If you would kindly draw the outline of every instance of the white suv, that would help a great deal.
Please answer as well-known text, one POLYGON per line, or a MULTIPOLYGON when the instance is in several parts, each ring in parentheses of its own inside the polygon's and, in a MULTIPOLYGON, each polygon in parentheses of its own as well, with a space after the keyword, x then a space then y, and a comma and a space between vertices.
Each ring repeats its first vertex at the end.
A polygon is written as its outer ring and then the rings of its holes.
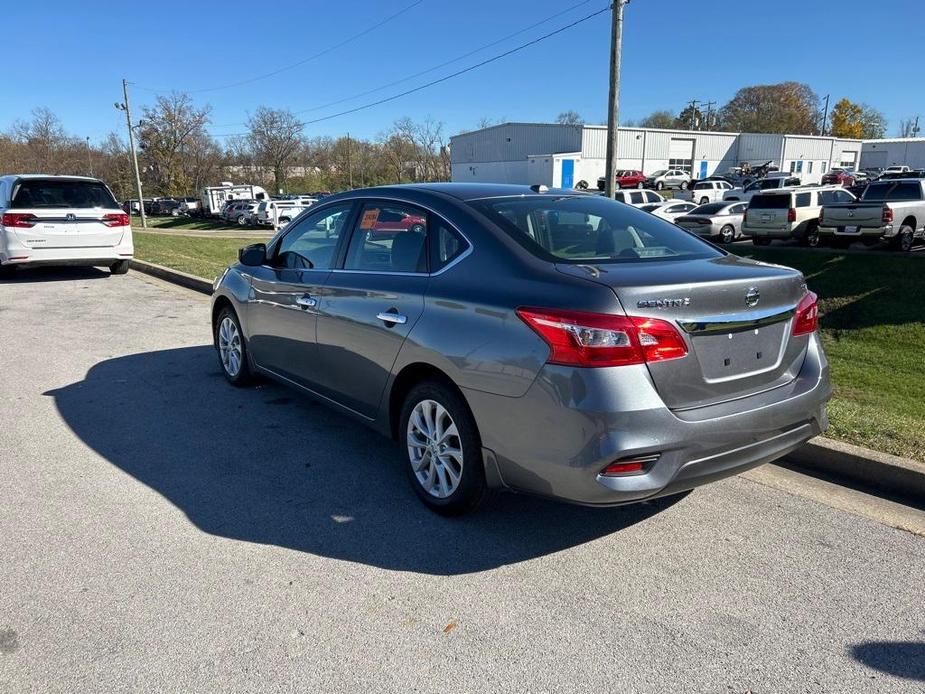
POLYGON ((691 201, 698 204, 705 204, 722 200, 725 193, 732 190, 733 186, 729 182, 722 180, 707 180, 695 182, 688 191, 682 192, 676 195, 677 198, 691 201))
POLYGON ((804 186, 766 191, 752 197, 749 203, 742 226, 742 235, 751 236, 754 245, 768 245, 773 238, 783 239, 796 238, 804 245, 815 247, 819 245, 819 214, 822 206, 840 203, 849 203, 856 200, 855 196, 840 186, 834 185, 824 186, 804 186))
POLYGON ((750 200, 753 196, 765 191, 789 187, 798 186, 802 183, 799 178, 787 176, 770 176, 758 180, 748 185, 744 188, 736 187, 724 193, 722 199, 731 201, 750 200))
POLYGON ((133 254, 133 242, 129 216, 118 204, 109 188, 99 180, 85 177, 33 175, 9 175, 0 178, 0 270, 15 266, 51 265, 108 266, 113 274, 126 274, 133 254))
POLYGON ((652 190, 618 190, 614 191, 614 199, 621 202, 637 207, 648 204, 664 204, 668 201, 658 193, 652 190))

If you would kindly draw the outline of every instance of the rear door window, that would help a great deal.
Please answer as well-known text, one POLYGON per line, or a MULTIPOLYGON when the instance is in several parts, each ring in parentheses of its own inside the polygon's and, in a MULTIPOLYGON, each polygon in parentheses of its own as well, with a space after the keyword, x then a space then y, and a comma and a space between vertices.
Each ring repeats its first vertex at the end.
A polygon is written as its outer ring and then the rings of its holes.
POLYGON ((806 207, 810 206, 811 200, 811 193, 808 192, 804 193, 800 193, 796 194, 795 199, 795 207, 806 207))
POLYGON ((70 208, 75 209, 118 208, 118 204, 105 186, 101 182, 52 179, 21 180, 14 189, 10 209, 56 209, 70 208))
POLYGON ((428 226, 427 213, 404 203, 367 202, 362 208, 351 238, 344 265, 344 269, 377 272, 423 273, 427 271, 427 259, 425 251, 425 240, 428 226))

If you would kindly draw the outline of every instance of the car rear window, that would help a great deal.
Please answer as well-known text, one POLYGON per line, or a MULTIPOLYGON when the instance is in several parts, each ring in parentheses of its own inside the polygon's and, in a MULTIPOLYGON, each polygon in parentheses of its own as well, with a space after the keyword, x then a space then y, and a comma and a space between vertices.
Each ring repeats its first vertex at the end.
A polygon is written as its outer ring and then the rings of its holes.
POLYGON ((918 200, 922 198, 921 191, 921 184, 914 181, 901 181, 899 182, 871 183, 862 195, 862 200, 891 201, 914 200, 918 200))
POLYGON ((749 208, 760 209, 787 209, 790 207, 791 199, 789 194, 777 194, 773 195, 757 195, 752 198, 749 204, 749 208))
POLYGON ((14 189, 9 209, 62 208, 89 209, 98 208, 115 208, 119 207, 112 195, 102 183, 91 181, 75 181, 46 179, 22 180, 14 189))
POLYGON ((495 198, 470 203, 494 221, 516 241, 536 256, 551 262, 584 263, 623 263, 721 257, 721 251, 667 222, 645 212, 599 196, 565 197, 532 196, 513 198, 495 198))
POLYGON ((696 207, 691 213, 692 215, 696 214, 712 215, 718 213, 725 208, 732 204, 728 202, 717 202, 715 203, 709 203, 696 207))

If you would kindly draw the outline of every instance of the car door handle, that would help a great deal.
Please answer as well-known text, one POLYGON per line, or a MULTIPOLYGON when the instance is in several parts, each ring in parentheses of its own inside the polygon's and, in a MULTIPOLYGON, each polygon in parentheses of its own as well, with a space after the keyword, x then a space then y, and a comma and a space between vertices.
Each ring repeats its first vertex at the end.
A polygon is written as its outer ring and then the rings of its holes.
POLYGON ((313 308, 317 306, 317 299, 306 294, 300 297, 296 300, 296 304, 301 307, 306 309, 313 308))
POLYGON ((387 323, 396 324, 405 324, 407 321, 407 316, 395 312, 386 311, 377 313, 377 318, 387 323))

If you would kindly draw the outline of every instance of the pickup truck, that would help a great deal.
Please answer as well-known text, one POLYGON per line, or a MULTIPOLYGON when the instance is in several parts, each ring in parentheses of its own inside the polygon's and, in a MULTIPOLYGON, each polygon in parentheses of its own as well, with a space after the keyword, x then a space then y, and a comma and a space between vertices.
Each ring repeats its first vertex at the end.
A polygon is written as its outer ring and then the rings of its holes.
POLYGON ((899 179, 873 182, 868 185, 859 202, 825 205, 820 209, 818 234, 822 243, 829 242, 837 248, 845 248, 857 239, 870 246, 882 239, 886 240, 894 250, 910 251, 916 238, 925 238, 925 179, 899 179))

